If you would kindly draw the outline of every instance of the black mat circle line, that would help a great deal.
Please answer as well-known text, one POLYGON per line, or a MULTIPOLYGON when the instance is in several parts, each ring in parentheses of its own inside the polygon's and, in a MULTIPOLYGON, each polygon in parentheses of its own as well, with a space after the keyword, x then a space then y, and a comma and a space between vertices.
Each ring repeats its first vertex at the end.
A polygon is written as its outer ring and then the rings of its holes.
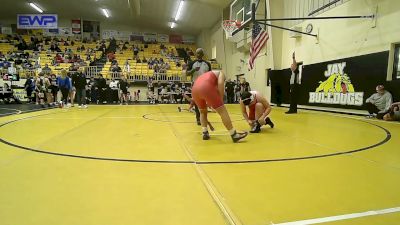
MULTIPOLYGON (((193 116, 193 121, 177 121, 169 120, 157 119, 151 118, 151 115, 159 114, 172 113, 176 113, 174 112, 157 112, 159 113, 154 113, 144 114, 142 117, 145 119, 153 121, 169 123, 195 123, 195 118, 196 120, 194 113, 193 116)), ((236 122, 246 120, 243 118, 240 119, 232 120, 232 122, 236 122)), ((216 123, 222 123, 222 121, 211 121, 209 122, 216 123)), ((234 115, 240 115, 241 117, 241 114, 231 113, 229 114, 234 115)))
MULTIPOLYGON (((92 160, 110 161, 117 162, 145 163, 152 163, 175 164, 235 164, 258 163, 281 162, 289 161, 304 160, 322 158, 343 155, 355 153, 368 150, 384 144, 391 139, 391 135, 390 131, 383 127, 366 121, 357 120, 357 121, 366 123, 371 125, 382 130, 386 133, 386 137, 382 140, 375 144, 369 146, 343 152, 339 152, 335 153, 318 155, 299 157, 288 158, 266 159, 246 160, 214 161, 208 161, 176 160, 149 160, 135 159, 113 158, 94 157, 92 156, 78 155, 53 152, 46 151, 23 146, 10 142, 0 137, 0 142, 7 145, 23 150, 38 153, 50 155, 92 160)), ((43 116, 58 113, 56 112, 41 115, 37 115, 19 119, 9 121, 0 125, 0 129, 1 128, 7 125, 18 121, 27 120, 31 118, 43 116)))
POLYGON ((0 116, 7 116, 20 114, 21 111, 17 109, 9 108, 0 108, 0 116), (7 110, 9 112, 2 112, 3 110, 7 110), (10 112, 11 111, 13 112, 10 112))

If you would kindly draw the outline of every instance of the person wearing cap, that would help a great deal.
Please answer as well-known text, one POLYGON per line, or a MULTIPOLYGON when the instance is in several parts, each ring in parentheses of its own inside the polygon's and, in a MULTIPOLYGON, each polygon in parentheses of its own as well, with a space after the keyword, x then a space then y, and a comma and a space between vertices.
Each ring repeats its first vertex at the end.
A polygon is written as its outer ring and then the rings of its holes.
MULTIPOLYGON (((203 59, 204 55, 204 51, 201 47, 196 50, 196 60, 189 63, 186 72, 188 76, 191 76, 191 82, 195 82, 199 76, 207 72, 211 71, 211 64, 203 59)), ((200 125, 200 113, 198 108, 195 104, 195 109, 197 124, 200 125)))
POLYGON ((390 108, 392 104, 392 95, 387 91, 385 89, 383 85, 378 85, 376 88, 376 93, 372 95, 366 100, 366 104, 365 105, 369 114, 369 115, 366 117, 371 118, 375 117, 379 119, 383 119, 384 115, 389 112, 390 108))
POLYGON ((250 125, 251 129, 250 133, 259 133, 262 126, 268 124, 272 129, 274 126, 274 124, 269 117, 269 115, 272 109, 267 99, 263 96, 257 91, 244 91, 241 95, 240 105, 243 117, 247 122, 250 125), (247 113, 247 107, 250 110, 247 113))

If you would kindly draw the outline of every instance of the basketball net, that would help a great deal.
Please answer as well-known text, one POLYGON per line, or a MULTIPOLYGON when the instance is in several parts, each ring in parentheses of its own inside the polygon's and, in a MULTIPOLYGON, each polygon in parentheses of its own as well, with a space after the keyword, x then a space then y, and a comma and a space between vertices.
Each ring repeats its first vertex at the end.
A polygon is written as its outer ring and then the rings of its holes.
POLYGON ((222 26, 226 34, 227 39, 228 38, 232 37, 232 35, 233 31, 241 26, 241 22, 240 21, 230 20, 223 20, 222 22, 222 26))

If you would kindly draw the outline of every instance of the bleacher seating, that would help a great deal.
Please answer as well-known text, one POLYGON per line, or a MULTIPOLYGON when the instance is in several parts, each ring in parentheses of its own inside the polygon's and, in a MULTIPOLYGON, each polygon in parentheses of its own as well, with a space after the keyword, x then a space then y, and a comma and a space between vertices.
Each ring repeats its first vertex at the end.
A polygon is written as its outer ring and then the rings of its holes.
MULTIPOLYGON (((130 67, 130 72, 125 71, 116 74, 110 71, 111 63, 107 60, 100 71, 96 70, 106 78, 118 78, 123 74, 131 78, 140 76, 142 80, 146 80, 155 77, 161 76, 167 80, 176 79, 187 81, 191 78, 184 76, 185 62, 183 58, 179 58, 177 49, 183 50, 187 52, 191 60, 195 60, 195 55, 193 54, 196 50, 196 46, 192 44, 179 44, 163 43, 163 51, 160 44, 146 44, 135 42, 129 42, 125 45, 128 49, 121 50, 125 43, 117 41, 117 50, 115 54, 115 59, 122 70, 127 61, 130 67), (151 59, 157 59, 169 64, 169 69, 162 73, 156 71, 149 66, 147 62, 138 62, 134 56, 133 49, 134 45, 140 50, 137 56, 141 61, 145 58, 149 61, 151 59)), ((42 68, 47 64, 52 71, 57 74, 60 70, 64 69, 68 70, 71 66, 71 62, 63 62, 54 64, 54 59, 58 53, 49 51, 50 47, 48 42, 46 46, 43 40, 43 47, 41 52, 37 55, 38 59, 31 59, 33 65, 38 60, 40 60, 40 67, 42 68)), ((63 54, 66 49, 70 49, 73 55, 78 55, 88 66, 91 62, 87 58, 86 49, 97 49, 100 43, 83 43, 79 41, 75 41, 73 46, 69 40, 68 45, 64 45, 64 40, 60 38, 58 45, 63 54), (81 46, 84 46, 85 50, 80 51, 81 46)), ((0 51, 4 54, 17 51, 18 40, 12 40, 8 43, 4 43, 0 42, 0 51)), ((30 71, 26 69, 19 71, 21 77, 34 74, 37 75, 36 70, 30 71)), ((25 41, 27 45, 31 45, 31 35, 21 35, 20 37, 25 41)), ((102 51, 96 51, 95 56, 98 60, 102 58, 102 51)), ((24 50, 31 56, 37 54, 32 50, 24 50)), ((219 65, 212 62, 212 69, 219 68, 219 65)), ((0 40, 6 40, 6 35, 0 34, 0 40)), ((106 41, 106 48, 111 42, 106 41)), ((90 60, 94 59, 94 55, 92 55, 90 60)), ((44 39, 42 36, 38 39, 44 39)))

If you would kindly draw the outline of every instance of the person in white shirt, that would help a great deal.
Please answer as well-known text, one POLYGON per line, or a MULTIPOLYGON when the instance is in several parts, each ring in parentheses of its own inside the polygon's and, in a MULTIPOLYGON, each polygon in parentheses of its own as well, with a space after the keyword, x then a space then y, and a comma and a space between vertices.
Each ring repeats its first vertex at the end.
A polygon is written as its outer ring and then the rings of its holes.
POLYGON ((392 104, 392 95, 387 91, 385 89, 383 85, 378 85, 376 88, 376 92, 377 92, 367 99, 366 98, 366 103, 365 105, 369 114, 368 118, 376 117, 379 119, 383 119, 384 115, 389 112, 390 109, 392 104))
POLYGON ((123 72, 126 73, 130 73, 130 67, 129 62, 127 59, 126 61, 123 68, 123 72))
POLYGON ((13 75, 17 73, 17 69, 14 67, 14 63, 10 63, 12 64, 8 67, 8 73, 9 75, 13 75))
POLYGON ((111 90, 110 91, 110 98, 111 102, 115 102, 119 100, 117 99, 120 99, 118 95, 118 81, 117 81, 113 78, 110 83, 109 86, 111 90))

